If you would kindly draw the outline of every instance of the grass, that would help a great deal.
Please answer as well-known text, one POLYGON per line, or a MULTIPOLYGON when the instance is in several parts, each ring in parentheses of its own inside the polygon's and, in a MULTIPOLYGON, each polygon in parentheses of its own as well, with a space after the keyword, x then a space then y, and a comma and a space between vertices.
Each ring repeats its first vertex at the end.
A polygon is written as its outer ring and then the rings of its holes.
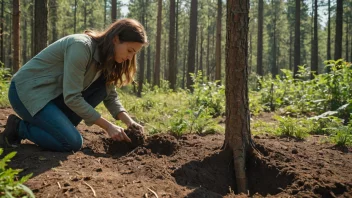
MULTIPOLYGON (((16 155, 16 152, 10 152, 10 153, 6 155, 1 159, 0 157, 0 197, 35 197, 33 193, 29 188, 22 184, 25 182, 33 175, 31 174, 27 175, 19 179, 18 179, 17 175, 23 170, 17 169, 16 170, 7 167, 7 163, 16 155)), ((0 150, 0 156, 3 152, 3 150, 1 147, 0 150)))
MULTIPOLYGON (((178 136, 179 136, 185 133, 205 133, 224 132, 224 127, 218 124, 221 118, 222 117, 216 117, 214 118, 210 116, 210 110, 204 107, 200 107, 196 110, 192 110, 190 103, 190 99, 191 95, 185 91, 181 90, 176 92, 161 92, 157 93, 149 92, 144 94, 142 98, 136 97, 135 95, 119 90, 119 97, 125 108, 131 116, 131 117, 144 126, 147 133, 154 134, 164 132, 170 132, 178 136)), ((104 117, 108 117, 111 122, 115 120, 109 115, 109 113, 101 103, 97 109, 104 117)), ((116 123, 125 127, 127 127, 120 121, 116 121, 116 123)))

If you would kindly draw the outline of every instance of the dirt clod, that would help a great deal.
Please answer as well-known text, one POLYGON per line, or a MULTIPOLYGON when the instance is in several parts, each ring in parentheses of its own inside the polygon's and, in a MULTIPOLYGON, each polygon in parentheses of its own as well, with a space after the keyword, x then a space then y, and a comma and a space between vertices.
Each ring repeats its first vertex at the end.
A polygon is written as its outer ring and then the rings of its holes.
POLYGON ((135 148, 144 144, 145 142, 145 138, 146 140, 145 136, 142 131, 138 129, 133 127, 129 127, 129 128, 125 130, 126 135, 130 138, 132 142, 130 143, 131 145, 131 147, 135 148))

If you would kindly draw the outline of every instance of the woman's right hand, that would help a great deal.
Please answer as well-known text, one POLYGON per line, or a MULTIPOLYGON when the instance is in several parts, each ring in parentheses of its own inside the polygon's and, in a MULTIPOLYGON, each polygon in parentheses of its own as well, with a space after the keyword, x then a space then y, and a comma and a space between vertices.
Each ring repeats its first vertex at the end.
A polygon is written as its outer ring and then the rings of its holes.
POLYGON ((125 134, 127 133, 125 133, 123 128, 115 125, 114 124, 110 124, 108 128, 107 127, 107 132, 112 139, 116 141, 124 141, 131 142, 130 138, 125 134))

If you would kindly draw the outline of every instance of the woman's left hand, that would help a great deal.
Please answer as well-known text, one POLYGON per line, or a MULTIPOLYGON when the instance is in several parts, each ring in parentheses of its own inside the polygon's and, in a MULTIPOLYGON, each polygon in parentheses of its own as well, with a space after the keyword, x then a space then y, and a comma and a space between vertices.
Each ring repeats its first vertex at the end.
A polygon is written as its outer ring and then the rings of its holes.
POLYGON ((117 115, 117 119, 119 119, 127 125, 127 127, 131 127, 142 132, 144 135, 144 127, 139 124, 132 119, 126 112, 121 112, 117 115))
POLYGON ((144 132, 144 127, 137 123, 138 122, 132 121, 130 125, 127 127, 131 127, 142 132, 143 134, 144 132))

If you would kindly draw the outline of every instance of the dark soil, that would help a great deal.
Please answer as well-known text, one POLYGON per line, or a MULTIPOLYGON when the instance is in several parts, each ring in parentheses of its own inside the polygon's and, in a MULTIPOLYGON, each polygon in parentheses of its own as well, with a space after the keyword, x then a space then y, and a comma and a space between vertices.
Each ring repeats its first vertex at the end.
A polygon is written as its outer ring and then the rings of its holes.
MULTIPOLYGON (((26 140, 18 148, 5 150, 9 152, 14 150, 18 153, 11 162, 10 167, 23 169, 21 175, 33 173, 32 178, 25 184, 34 191, 36 197, 94 197, 94 192, 99 197, 155 197, 154 192, 160 197, 241 197, 230 192, 236 192, 232 157, 230 152, 220 150, 224 140, 224 134, 219 134, 200 136, 191 134, 176 138, 167 134, 148 136, 143 144, 140 138, 139 146, 120 142, 114 142, 103 132, 98 128, 78 125, 84 139, 84 145, 80 152, 72 153, 61 153, 44 150, 26 140)), ((247 174, 249 181, 249 194, 253 197, 352 197, 352 161, 351 148, 337 148, 330 144, 322 143, 320 136, 313 136, 304 141, 298 141, 288 138, 279 138, 268 136, 255 136, 254 140, 258 149, 263 153, 262 157, 251 157, 247 165, 247 174)), ((14 112, 10 109, 0 109, 0 126, 2 131, 8 115, 14 112)))
POLYGON ((125 131, 126 135, 131 139, 131 147, 134 148, 139 147, 137 146, 142 146, 145 142, 145 136, 142 131, 137 128, 133 127, 130 127, 126 130, 125 131))

